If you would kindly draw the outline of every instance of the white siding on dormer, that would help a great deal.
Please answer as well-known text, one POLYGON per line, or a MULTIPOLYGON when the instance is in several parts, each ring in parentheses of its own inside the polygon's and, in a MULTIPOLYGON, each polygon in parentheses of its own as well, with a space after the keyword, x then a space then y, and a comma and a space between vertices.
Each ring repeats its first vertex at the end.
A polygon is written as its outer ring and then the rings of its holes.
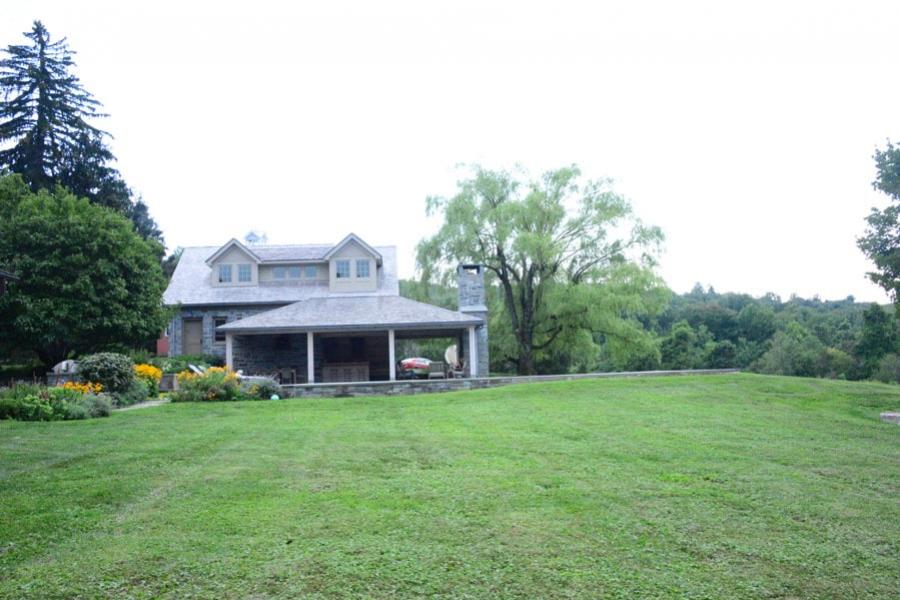
POLYGON ((232 246, 212 263, 210 277, 212 286, 253 286, 258 284, 258 267, 253 258, 237 246, 232 246), (226 264, 232 265, 232 281, 229 283, 219 283, 219 265, 226 264), (241 264, 249 264, 251 271, 251 282, 239 282, 239 265, 241 264))
POLYGON ((329 262, 329 287, 331 292, 361 292, 376 291, 378 284, 378 270, 375 257, 361 245, 352 240, 332 256, 329 262), (336 263, 340 260, 349 260, 350 274, 349 278, 336 278, 336 263), (358 278, 356 268, 357 260, 367 260, 369 264, 369 278, 358 278))

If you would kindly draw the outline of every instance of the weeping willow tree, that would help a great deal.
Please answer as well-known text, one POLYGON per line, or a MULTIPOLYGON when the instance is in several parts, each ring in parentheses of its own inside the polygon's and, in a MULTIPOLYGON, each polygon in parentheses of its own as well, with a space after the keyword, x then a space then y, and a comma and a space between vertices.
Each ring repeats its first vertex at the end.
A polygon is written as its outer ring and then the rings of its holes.
POLYGON ((458 192, 452 197, 428 197, 427 213, 443 217, 443 224, 435 235, 420 241, 417 250, 417 266, 424 281, 449 281, 456 263, 482 263, 490 276, 491 294, 496 300, 492 308, 490 328, 494 358, 512 364, 519 374, 535 374, 539 365, 580 370, 590 368, 602 345, 613 355, 636 349, 649 353, 657 352, 641 318, 662 308, 669 294, 653 271, 662 235, 658 227, 646 226, 635 216, 628 201, 612 190, 609 180, 581 181, 581 171, 574 165, 545 173, 535 180, 520 181, 512 173, 475 167, 471 177, 458 183, 458 192))

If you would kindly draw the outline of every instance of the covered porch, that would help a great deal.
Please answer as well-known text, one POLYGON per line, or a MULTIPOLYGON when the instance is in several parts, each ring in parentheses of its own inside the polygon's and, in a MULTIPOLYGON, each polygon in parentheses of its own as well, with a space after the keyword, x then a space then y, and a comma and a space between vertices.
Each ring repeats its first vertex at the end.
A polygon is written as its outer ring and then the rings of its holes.
POLYGON ((475 326, 462 329, 432 330, 400 330, 340 332, 316 331, 270 334, 226 334, 226 364, 234 370, 249 375, 273 376, 284 384, 396 381, 398 377, 398 361, 404 357, 397 354, 398 342, 409 339, 453 338, 456 342, 463 375, 467 377, 477 377, 477 361, 469 360, 470 356, 477 356, 475 326))
POLYGON ((479 355, 477 328, 484 326, 482 318, 398 297, 343 297, 305 300, 285 307, 257 314, 219 327, 226 340, 226 365, 247 375, 275 376, 282 384, 294 384, 395 381, 399 379, 398 369, 398 345, 407 340, 440 338, 451 340, 456 346, 461 370, 454 373, 467 377, 478 377, 479 355))

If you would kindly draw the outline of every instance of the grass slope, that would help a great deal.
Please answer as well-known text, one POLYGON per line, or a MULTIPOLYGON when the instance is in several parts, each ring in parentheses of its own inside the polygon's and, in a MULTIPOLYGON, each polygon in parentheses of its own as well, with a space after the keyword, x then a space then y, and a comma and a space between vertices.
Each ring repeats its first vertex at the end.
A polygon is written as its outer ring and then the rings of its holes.
POLYGON ((881 385, 743 375, 551 382, 445 395, 167 406, 116 414, 109 419, 55 423, 0 422, 0 597, 224 598, 441 596, 448 597, 666 597, 689 598, 768 597, 894 597, 900 584, 900 427, 878 421, 878 411, 900 408, 898 388, 881 385))

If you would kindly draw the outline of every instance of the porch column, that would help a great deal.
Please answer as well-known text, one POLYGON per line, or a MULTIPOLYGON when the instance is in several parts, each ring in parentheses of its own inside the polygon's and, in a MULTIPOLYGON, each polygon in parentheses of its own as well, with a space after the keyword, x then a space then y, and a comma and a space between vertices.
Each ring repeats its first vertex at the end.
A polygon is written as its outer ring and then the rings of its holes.
POLYGON ((233 370, 233 333, 226 333, 226 350, 225 355, 226 365, 228 368, 233 370))
POLYGON ((314 373, 315 369, 314 356, 314 333, 311 331, 307 331, 307 383, 315 383, 315 378, 314 373))
POLYGON ((389 357, 389 377, 390 381, 396 381, 395 346, 395 331, 389 328, 388 333, 389 357))
POLYGON ((473 378, 477 376, 477 359, 478 355, 476 347, 476 341, 475 326, 468 326, 468 345, 467 360, 469 367, 469 376, 473 378))

